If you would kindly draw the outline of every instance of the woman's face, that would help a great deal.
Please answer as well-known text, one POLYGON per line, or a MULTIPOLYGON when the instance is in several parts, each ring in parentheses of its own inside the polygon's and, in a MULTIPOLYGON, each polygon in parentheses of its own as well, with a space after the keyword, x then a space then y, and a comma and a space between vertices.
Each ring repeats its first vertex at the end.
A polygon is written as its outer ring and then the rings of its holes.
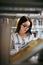
POLYGON ((30 22, 29 21, 25 21, 27 22, 22 23, 20 30, 23 34, 24 33, 28 30, 30 26, 30 22))

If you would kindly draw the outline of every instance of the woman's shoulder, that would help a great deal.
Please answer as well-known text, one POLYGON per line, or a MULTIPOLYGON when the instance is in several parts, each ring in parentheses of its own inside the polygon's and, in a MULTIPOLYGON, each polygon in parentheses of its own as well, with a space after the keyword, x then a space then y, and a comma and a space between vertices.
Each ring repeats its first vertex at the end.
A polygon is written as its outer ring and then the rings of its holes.
POLYGON ((16 37, 17 35, 17 33, 12 33, 11 35, 12 37, 16 37))
POLYGON ((34 37, 34 36, 33 32, 32 34, 28 33, 27 36, 34 37))
POLYGON ((14 36, 18 34, 14 32, 15 33, 10 34, 14 36))
POLYGON ((34 36, 33 32, 32 34, 29 35, 33 37, 34 37, 34 36))
POLYGON ((33 41, 34 37, 34 34, 32 34, 34 33, 30 34, 30 37, 33 41))

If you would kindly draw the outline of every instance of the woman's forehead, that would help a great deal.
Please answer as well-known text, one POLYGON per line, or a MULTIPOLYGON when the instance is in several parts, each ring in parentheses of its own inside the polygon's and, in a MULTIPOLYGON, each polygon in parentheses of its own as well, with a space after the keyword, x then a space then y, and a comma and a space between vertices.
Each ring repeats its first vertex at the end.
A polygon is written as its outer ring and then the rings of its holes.
POLYGON ((27 21, 22 24, 26 24, 30 25, 30 22, 28 21, 27 21))

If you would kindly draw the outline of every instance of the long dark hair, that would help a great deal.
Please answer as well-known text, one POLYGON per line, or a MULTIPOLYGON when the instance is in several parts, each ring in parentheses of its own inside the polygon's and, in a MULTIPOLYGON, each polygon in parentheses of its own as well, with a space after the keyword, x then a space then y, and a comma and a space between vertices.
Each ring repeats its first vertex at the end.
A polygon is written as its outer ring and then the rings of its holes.
POLYGON ((28 30, 27 32, 26 30, 26 33, 30 33, 31 35, 31 31, 32 23, 30 19, 31 18, 25 17, 27 16, 22 16, 19 21, 17 27, 16 32, 19 32, 20 28, 22 24, 23 23, 27 21, 31 22, 30 23, 30 26, 28 30))

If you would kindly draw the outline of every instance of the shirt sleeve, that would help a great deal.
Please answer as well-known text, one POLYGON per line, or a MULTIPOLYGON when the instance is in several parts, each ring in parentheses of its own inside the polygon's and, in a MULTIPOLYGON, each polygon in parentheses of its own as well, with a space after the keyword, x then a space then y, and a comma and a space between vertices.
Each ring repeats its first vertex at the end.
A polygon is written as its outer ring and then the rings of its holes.
POLYGON ((17 38, 15 34, 13 33, 11 36, 10 47, 10 55, 16 54, 19 50, 18 46, 19 45, 14 42, 17 41, 17 38))

